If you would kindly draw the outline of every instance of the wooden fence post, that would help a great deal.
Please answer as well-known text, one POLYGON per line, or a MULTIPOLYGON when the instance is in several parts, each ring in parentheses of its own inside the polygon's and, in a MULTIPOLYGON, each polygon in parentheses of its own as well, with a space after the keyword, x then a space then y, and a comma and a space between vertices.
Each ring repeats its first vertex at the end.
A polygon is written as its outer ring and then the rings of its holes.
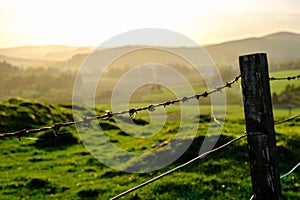
POLYGON ((239 57, 239 62, 242 79, 242 85, 244 108, 248 144, 248 148, 250 163, 250 167, 252 182, 252 188, 254 199, 261 200, 266 200, 268 199, 277 200, 281 199, 281 192, 280 179, 278 167, 277 155, 272 105, 270 91, 269 76, 267 58, 266 53, 256 53, 258 54, 244 55, 239 57))

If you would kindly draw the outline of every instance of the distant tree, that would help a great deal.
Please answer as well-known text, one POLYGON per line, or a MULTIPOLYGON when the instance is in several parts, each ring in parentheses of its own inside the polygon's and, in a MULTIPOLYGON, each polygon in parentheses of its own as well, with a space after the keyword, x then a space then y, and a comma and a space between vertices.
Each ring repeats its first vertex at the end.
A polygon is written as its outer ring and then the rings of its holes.
POLYGON ((300 60, 294 60, 292 61, 288 61, 274 64, 270 66, 271 71, 289 70, 296 69, 300 69, 300 60))
POLYGON ((278 104, 279 103, 278 100, 278 96, 276 92, 275 91, 272 95, 272 100, 273 104, 278 104))
POLYGON ((297 86, 293 85, 288 84, 288 86, 287 84, 284 91, 283 91, 279 94, 273 93, 273 103, 276 104, 300 104, 300 87, 295 87, 297 86))
POLYGON ((6 76, 11 74, 15 74, 19 72, 20 70, 19 68, 14 66, 9 63, 8 63, 4 60, 0 62, 0 77, 2 76, 6 76))

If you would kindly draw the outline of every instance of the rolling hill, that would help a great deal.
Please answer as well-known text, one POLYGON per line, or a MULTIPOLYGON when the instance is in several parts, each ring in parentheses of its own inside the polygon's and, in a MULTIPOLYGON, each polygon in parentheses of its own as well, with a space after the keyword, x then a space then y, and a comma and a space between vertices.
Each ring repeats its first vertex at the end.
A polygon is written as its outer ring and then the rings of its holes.
MULTIPOLYGON (((259 37, 248 38, 239 40, 225 42, 223 43, 204 46, 204 47, 216 64, 220 66, 227 65, 237 65, 238 56, 244 54, 258 52, 266 52, 271 65, 296 60, 300 60, 300 34, 288 32, 279 32, 259 37)), ((88 55, 96 48, 94 47, 75 47, 59 45, 48 45, 46 46, 29 46, 9 48, 4 48, 0 49, 0 59, 23 67, 48 67, 55 66, 59 68, 70 69, 77 69, 88 55)), ((104 58, 108 57, 121 51, 123 52, 127 50, 130 51, 135 46, 122 46, 124 47, 106 48, 98 49, 98 55, 104 58)), ((171 52, 173 48, 177 48, 178 51, 188 53, 194 58, 198 58, 197 48, 193 47, 168 47, 171 52)), ((133 63, 128 59, 123 63, 119 63, 125 66, 133 63)), ((163 56, 158 60, 165 60, 167 64, 171 63, 163 56)))
POLYGON ((293 33, 289 32, 279 32, 273 34, 267 35, 262 37, 250 38, 222 43, 213 45, 206 46, 205 48, 210 54, 214 60, 218 63, 231 63, 236 61, 238 56, 244 54, 256 52, 264 52, 268 53, 268 57, 271 63, 283 62, 300 59, 300 34, 293 33))
POLYGON ((41 60, 49 60, 53 61, 64 60, 71 58, 72 56, 77 54, 88 53, 92 51, 93 47, 76 47, 60 45, 48 45, 44 46, 24 46, 18 47, 4 48, 0 49, 0 55, 4 55, 8 57, 17 58, 29 59, 34 60, 34 59, 41 60))

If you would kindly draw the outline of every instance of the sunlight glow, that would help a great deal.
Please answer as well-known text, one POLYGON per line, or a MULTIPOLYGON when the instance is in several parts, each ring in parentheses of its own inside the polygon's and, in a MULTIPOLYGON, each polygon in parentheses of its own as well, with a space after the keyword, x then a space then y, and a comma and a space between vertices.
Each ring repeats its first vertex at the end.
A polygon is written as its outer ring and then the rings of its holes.
POLYGON ((35 44, 35 45, 56 44, 62 44, 82 46, 89 45, 96 46, 110 37, 123 32, 139 28, 161 28, 173 30, 188 36, 200 43, 213 43, 231 39, 245 37, 251 35, 259 35, 272 32, 279 30, 292 30, 295 32, 300 32, 299 18, 300 20, 300 1, 292 0, 280 0, 276 1, 266 0, 261 1, 257 0, 232 0, 222 1, 214 0, 160 1, 156 0, 152 1, 140 1, 136 0, 124 1, 94 1, 90 0, 84 1, 61 1, 55 0, 49 1, 27 0, 29 1, 13 0, 0 0, 0 47, 9 46, 35 44))

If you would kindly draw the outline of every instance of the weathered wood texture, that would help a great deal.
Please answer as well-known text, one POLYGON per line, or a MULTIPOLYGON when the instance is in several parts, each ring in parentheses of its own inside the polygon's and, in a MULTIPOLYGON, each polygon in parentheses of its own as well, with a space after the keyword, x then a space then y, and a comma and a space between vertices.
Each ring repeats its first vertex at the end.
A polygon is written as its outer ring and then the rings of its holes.
POLYGON ((244 108, 248 145, 252 183, 252 188, 254 199, 261 200, 269 200, 267 199, 277 200, 281 199, 281 190, 278 166, 274 124, 270 91, 269 76, 267 60, 266 54, 262 53, 245 55, 239 57, 239 61, 242 79, 242 84, 244 108))

